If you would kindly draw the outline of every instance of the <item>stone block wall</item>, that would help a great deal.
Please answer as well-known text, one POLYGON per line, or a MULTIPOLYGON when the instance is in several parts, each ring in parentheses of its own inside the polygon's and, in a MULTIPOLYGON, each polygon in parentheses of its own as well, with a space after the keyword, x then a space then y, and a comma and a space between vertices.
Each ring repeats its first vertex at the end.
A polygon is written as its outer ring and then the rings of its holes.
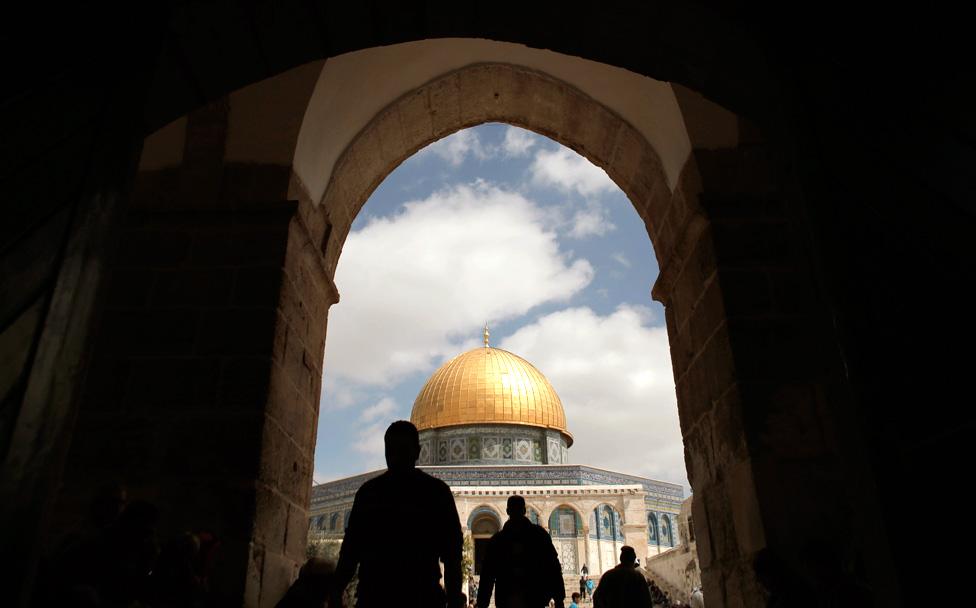
POLYGON ((161 542, 184 530, 213 532, 221 542, 211 584, 220 604, 272 606, 283 596, 305 554, 311 476, 328 307, 339 298, 323 262, 321 237, 312 237, 310 225, 325 226, 316 213, 283 198, 288 172, 276 166, 228 166, 221 162, 221 117, 227 109, 218 102, 189 117, 184 162, 178 167, 140 173, 111 267, 97 334, 52 530, 63 532, 80 528, 93 490, 103 483, 123 483, 131 500, 146 500, 160 507, 159 534, 161 542))
POLYGON ((841 479, 843 463, 828 439, 835 418, 822 397, 839 378, 839 359, 830 355, 830 320, 821 307, 802 221, 778 191, 762 145, 745 145, 719 150, 695 150, 654 238, 662 259, 661 274, 653 292, 665 305, 681 424, 700 531, 698 546, 708 595, 725 606, 748 606, 758 592, 750 567, 755 552, 768 545, 797 546, 816 535, 818 525, 842 525, 843 511, 822 497, 836 494, 835 480, 841 479))

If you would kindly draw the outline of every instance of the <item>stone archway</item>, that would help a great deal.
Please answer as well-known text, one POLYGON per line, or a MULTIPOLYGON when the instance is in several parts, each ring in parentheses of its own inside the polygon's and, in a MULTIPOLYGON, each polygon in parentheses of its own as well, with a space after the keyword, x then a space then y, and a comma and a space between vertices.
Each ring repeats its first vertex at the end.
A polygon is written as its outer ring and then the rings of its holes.
MULTIPOLYGON (((299 220, 292 228, 302 232, 303 249, 322 251, 324 265, 330 275, 334 272, 352 221, 373 190, 399 163, 424 146, 459 129, 490 121, 512 124, 543 134, 573 149, 604 169, 631 201, 645 225, 662 271, 653 293, 666 307, 682 429, 689 457, 689 472, 695 492, 713 501, 717 538, 737 533, 740 546, 717 546, 716 560, 701 562, 714 575, 712 595, 723 594, 730 584, 744 597, 757 593, 746 562, 765 542, 749 461, 743 428, 736 426, 736 362, 729 334, 712 211, 720 212, 723 244, 736 254, 743 242, 789 226, 777 212, 756 219, 739 203, 776 192, 763 168, 764 157, 752 147, 744 158, 735 149, 706 153, 707 169, 727 180, 728 165, 754 173, 746 183, 733 179, 730 185, 710 174, 711 209, 702 201, 705 188, 698 163, 701 153, 689 154, 673 177, 665 171, 656 148, 627 121, 581 91, 545 73, 512 64, 476 64, 440 76, 407 93, 379 112, 352 140, 333 165, 329 182, 317 200, 295 179, 290 190, 299 199, 299 220), (729 199, 723 189, 731 186, 736 196, 729 199), (738 533, 730 522, 738 517, 738 533)), ((755 278, 734 263, 727 281, 755 278)), ((765 251, 779 264, 789 259, 789 250, 765 251)), ((775 261, 759 256, 747 263, 762 266, 775 261)))
MULTIPOLYGON (((823 487, 810 481, 794 450, 799 446, 833 467, 824 445, 808 440, 809 420, 823 413, 814 397, 822 370, 783 366, 782 360, 810 355, 823 321, 813 318, 807 293, 789 288, 810 283, 801 248, 788 238, 795 220, 779 198, 759 142, 749 146, 694 151, 671 177, 663 169, 658 152, 631 124, 579 90, 544 73, 510 64, 477 64, 438 77, 387 106, 357 134, 339 158, 324 193, 315 199, 290 167, 227 163, 224 148, 235 129, 226 129, 234 99, 195 111, 185 122, 185 156, 178 171, 147 174, 137 201, 155 203, 168 196, 182 205, 158 215, 150 205, 131 214, 124 259, 116 276, 127 288, 102 334, 101 353, 89 379, 90 407, 79 428, 148 444, 131 448, 134 477, 167 501, 188 500, 184 512, 197 517, 210 505, 238 501, 251 511, 230 523, 207 511, 206 521, 219 521, 239 564, 226 573, 230 596, 242 588, 246 603, 257 605, 281 594, 302 558, 315 425, 328 309, 339 297, 332 278, 350 223, 371 191, 399 162, 424 145, 458 129, 492 119, 519 125, 557 139, 603 167, 632 200, 652 239, 662 273, 653 294, 665 304, 682 428, 693 489, 705 583, 710 596, 745 602, 757 593, 749 568, 750 556, 772 539, 789 545, 802 537, 785 516, 766 516, 788 502, 828 519, 839 517, 831 505, 805 500, 823 487), (116 415, 122 403, 102 381, 122 372, 152 386, 174 391, 159 368, 186 380, 189 396, 159 390, 136 403, 154 416, 116 415), (200 420, 227 430, 233 449, 222 449, 187 493, 180 447, 199 455, 212 449, 213 434, 200 420), (781 422, 773 435, 748 436, 746 418, 759 410, 773 410, 781 422), (161 417, 174 435, 160 444, 172 462, 162 465, 151 449, 161 417), (202 410, 189 417, 173 416, 169 409, 193 402, 202 410), (215 377, 219 386, 198 385, 193 380, 215 377), (150 271, 155 282, 148 288, 140 283, 150 271), (289 190, 298 202, 282 202, 289 190), (244 456, 238 463, 224 454, 244 456)), ((80 447, 82 467, 101 455, 80 447)))
POLYGON ((536 70, 509 64, 475 64, 439 77, 404 95, 382 110, 355 136, 333 165, 328 185, 318 201, 299 183, 292 183, 291 193, 299 200, 303 220, 312 230, 311 238, 320 245, 329 273, 334 273, 343 243, 354 218, 373 190, 394 168, 424 146, 461 129, 487 122, 502 122, 537 132, 573 149, 605 170, 632 202, 646 225, 656 252, 670 252, 673 227, 662 231, 672 198, 671 183, 680 181, 682 172, 665 173, 659 155, 643 134, 620 116, 575 87, 536 70))

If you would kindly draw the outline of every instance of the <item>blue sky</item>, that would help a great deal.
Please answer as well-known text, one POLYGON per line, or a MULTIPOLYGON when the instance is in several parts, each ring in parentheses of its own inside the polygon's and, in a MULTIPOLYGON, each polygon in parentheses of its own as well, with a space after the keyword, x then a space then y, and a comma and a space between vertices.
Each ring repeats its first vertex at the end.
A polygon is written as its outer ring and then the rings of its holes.
POLYGON ((315 464, 316 482, 335 479, 383 467, 382 434, 390 421, 409 418, 414 399, 429 375, 446 360, 481 343, 482 324, 489 322, 492 344, 528 359, 547 376, 561 398, 575 442, 570 451, 570 461, 687 485, 663 310, 649 295, 659 270, 644 225, 627 199, 602 171, 571 150, 532 132, 501 124, 488 124, 458 132, 431 145, 404 162, 377 188, 353 224, 337 268, 336 283, 342 298, 330 312, 315 464))

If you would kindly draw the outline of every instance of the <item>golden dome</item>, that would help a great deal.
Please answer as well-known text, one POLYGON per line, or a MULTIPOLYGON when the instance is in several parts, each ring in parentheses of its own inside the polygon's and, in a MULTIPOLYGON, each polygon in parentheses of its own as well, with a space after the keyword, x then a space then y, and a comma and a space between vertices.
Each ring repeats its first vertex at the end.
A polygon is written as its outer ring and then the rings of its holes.
POLYGON ((524 425, 554 429, 565 435, 568 445, 572 445, 572 437, 567 430, 565 414, 560 399, 547 379, 529 362, 505 350, 484 346, 459 355, 444 364, 430 377, 416 398, 411 415, 411 422, 420 430, 442 427, 475 424, 503 424, 524 425))

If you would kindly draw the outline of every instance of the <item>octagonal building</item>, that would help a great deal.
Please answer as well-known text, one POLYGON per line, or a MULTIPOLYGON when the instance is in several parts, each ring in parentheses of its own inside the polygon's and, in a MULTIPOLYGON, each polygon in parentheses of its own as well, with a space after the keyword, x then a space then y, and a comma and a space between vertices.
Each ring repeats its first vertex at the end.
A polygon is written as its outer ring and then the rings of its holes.
MULTIPOLYGON (((432 374, 420 391, 412 408, 411 421, 419 429, 421 449, 417 466, 448 483, 453 493, 464 533, 471 538, 475 579, 479 572, 486 541, 506 522, 505 504, 510 494, 524 495, 530 519, 546 528, 552 537, 567 581, 567 591, 574 589, 584 563, 592 578, 615 566, 620 547, 625 544, 635 547, 642 561, 678 546, 677 520, 684 494, 680 485, 569 462, 573 442, 563 405, 556 391, 543 373, 517 354, 489 346, 487 327, 483 346, 457 355, 432 374)), ((311 503, 310 539, 341 540, 356 491, 365 481, 384 472, 380 470, 313 486, 311 503)))

